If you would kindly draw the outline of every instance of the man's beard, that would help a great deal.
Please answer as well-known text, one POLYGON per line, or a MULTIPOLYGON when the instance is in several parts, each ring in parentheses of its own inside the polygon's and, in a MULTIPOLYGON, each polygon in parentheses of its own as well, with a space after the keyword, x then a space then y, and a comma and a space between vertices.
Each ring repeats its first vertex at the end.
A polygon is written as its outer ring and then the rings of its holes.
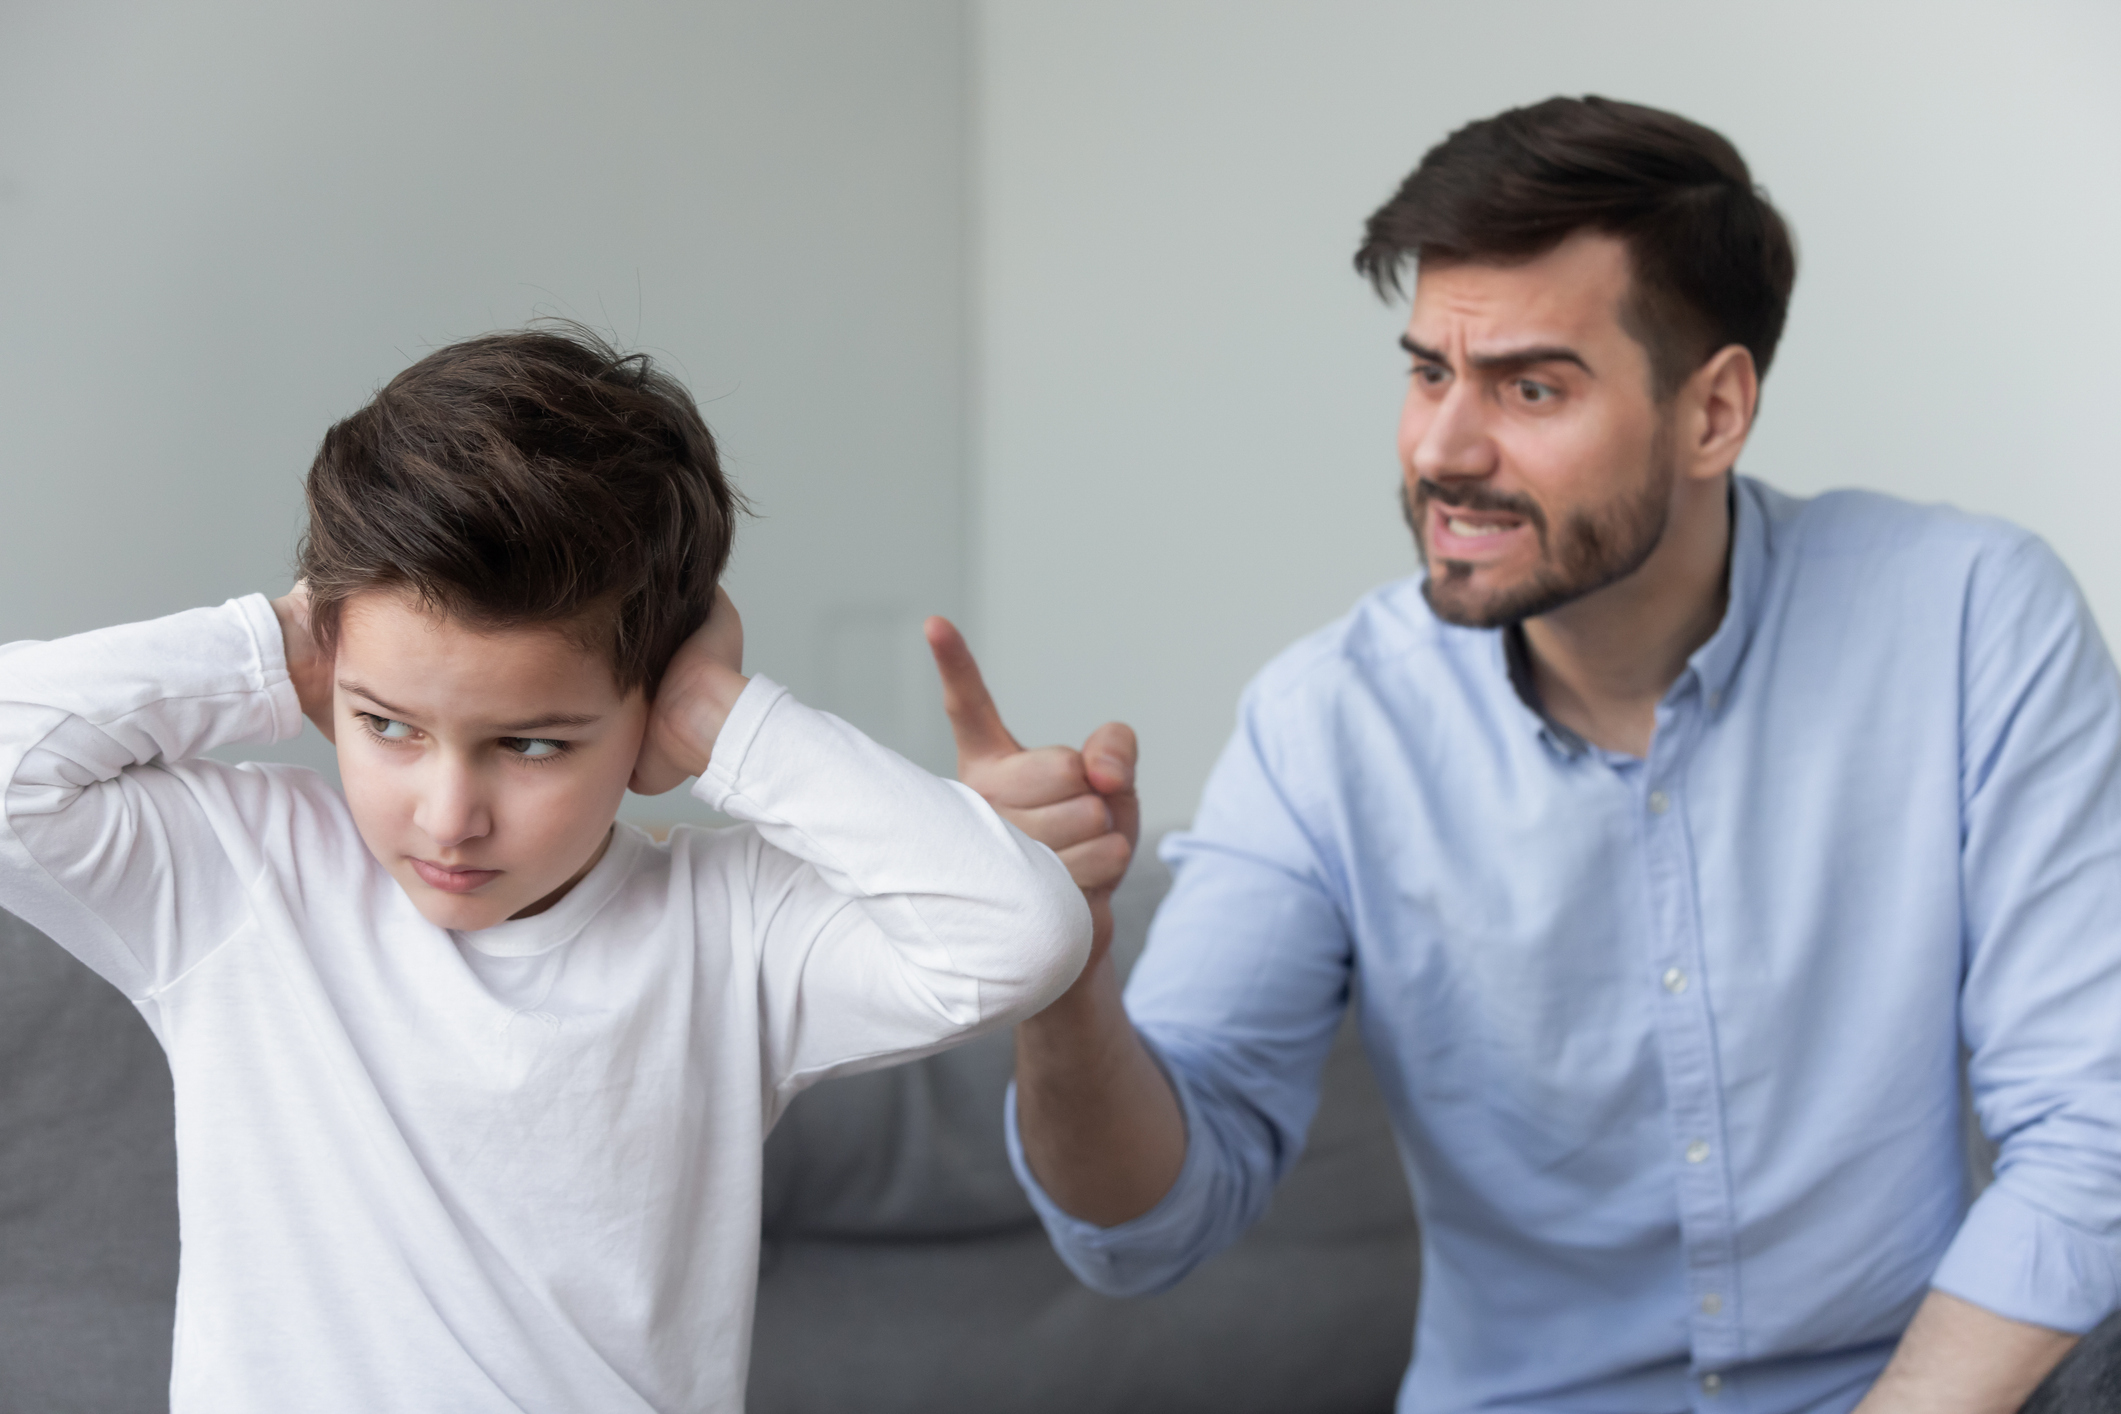
POLYGON ((1660 433, 1652 447, 1650 473, 1641 489, 1595 510, 1571 514, 1552 537, 1544 510, 1527 497, 1495 492, 1480 484, 1455 485, 1420 479, 1410 500, 1404 481, 1400 487, 1401 505, 1428 575, 1421 590, 1433 612, 1445 622, 1472 628, 1496 628, 1543 615, 1629 576, 1654 553, 1667 526, 1676 468, 1670 459, 1667 439, 1660 433), (1430 501, 1471 511, 1503 513, 1522 517, 1534 530, 1541 548, 1542 565, 1524 582, 1480 594, 1472 589, 1474 564, 1446 559, 1430 563, 1422 531, 1430 501))

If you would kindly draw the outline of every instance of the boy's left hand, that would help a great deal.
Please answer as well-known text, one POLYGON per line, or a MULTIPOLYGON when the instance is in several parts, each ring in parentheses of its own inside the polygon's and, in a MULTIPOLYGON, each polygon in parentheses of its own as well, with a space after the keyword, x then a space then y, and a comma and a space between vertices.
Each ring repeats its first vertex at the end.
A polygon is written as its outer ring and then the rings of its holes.
POLYGON ((289 593, 270 602, 281 628, 286 668, 303 712, 329 741, 335 740, 333 670, 333 661, 326 657, 310 632, 310 599, 306 582, 298 581, 289 593))
POLYGON ((653 702, 628 789, 645 796, 665 793, 707 769, 718 734, 749 680, 742 675, 743 630, 740 617, 726 590, 718 588, 707 621, 682 644, 667 666, 653 702))

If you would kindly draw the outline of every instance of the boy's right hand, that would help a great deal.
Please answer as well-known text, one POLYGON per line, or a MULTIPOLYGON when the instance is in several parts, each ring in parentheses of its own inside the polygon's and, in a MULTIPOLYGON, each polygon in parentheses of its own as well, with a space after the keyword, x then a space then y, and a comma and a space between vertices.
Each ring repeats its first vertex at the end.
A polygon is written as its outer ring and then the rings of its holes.
POLYGON ((298 582, 289 593, 271 602, 282 632, 287 671, 305 717, 312 721, 328 741, 335 740, 333 662, 323 654, 310 631, 309 593, 305 582, 298 582))
POLYGON ((944 703, 957 745, 959 778, 1025 834, 1054 850, 1085 895, 1093 914, 1093 950, 1083 975, 1089 977, 1110 948, 1114 928, 1110 898, 1128 868, 1139 834, 1139 807, 1133 786, 1138 744, 1131 728, 1115 721, 1096 728, 1079 751, 1063 747, 1024 749, 1004 725, 973 656, 959 631, 946 619, 931 616, 923 627, 943 683, 944 703))

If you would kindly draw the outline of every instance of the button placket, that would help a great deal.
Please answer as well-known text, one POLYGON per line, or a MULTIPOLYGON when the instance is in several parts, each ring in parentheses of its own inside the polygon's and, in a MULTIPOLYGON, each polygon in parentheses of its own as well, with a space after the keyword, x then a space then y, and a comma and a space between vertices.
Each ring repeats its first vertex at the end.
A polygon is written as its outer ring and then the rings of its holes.
MULTIPOLYGON (((1704 991, 1692 984, 1703 968, 1697 889, 1679 770, 1702 730, 1701 696, 1697 693, 1662 712, 1643 778, 1641 839, 1654 935, 1652 970, 1663 992, 1656 1014, 1669 1117, 1680 1163, 1675 1166, 1695 1361, 1711 1366, 1728 1364, 1740 1355, 1735 1306, 1735 1218, 1724 1159, 1722 1102, 1711 1020, 1704 991)), ((1713 1395, 1722 1385, 1703 1380, 1703 1393, 1713 1395)))

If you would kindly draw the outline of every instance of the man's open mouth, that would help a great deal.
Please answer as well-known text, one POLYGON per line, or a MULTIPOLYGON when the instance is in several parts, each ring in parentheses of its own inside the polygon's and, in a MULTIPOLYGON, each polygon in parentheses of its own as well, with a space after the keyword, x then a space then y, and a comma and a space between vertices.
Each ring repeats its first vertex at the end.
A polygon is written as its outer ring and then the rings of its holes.
POLYGON ((1531 533, 1532 525, 1526 517, 1510 513, 1462 509, 1431 501, 1428 525, 1428 551, 1433 557, 1443 560, 1482 560, 1515 552, 1523 533, 1531 533))
POLYGON ((1504 520, 1473 520, 1462 516, 1446 513, 1444 517, 1446 526, 1453 534, 1470 538, 1477 538, 1501 534, 1522 523, 1514 519, 1504 520))

